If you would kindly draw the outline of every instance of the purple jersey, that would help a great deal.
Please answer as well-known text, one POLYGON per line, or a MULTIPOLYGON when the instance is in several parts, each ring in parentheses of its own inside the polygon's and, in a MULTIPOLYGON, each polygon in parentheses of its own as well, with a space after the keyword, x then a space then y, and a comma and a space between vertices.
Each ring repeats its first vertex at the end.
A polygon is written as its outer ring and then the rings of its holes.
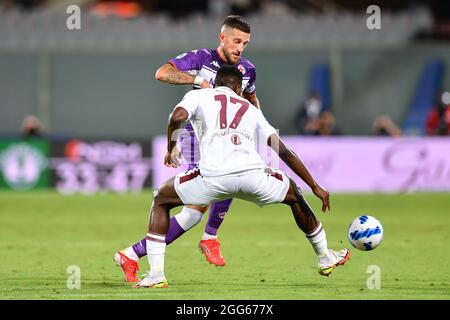
MULTIPOLYGON (((188 73, 192 75, 199 75, 209 82, 209 84, 213 87, 216 74, 219 68, 225 63, 218 54, 216 49, 198 49, 180 55, 168 61, 180 70, 188 73)), ((252 93, 255 91, 256 71, 254 65, 249 61, 241 57, 236 65, 243 75, 242 90, 247 93, 252 93)), ((199 89, 199 86, 194 85, 193 89, 199 89)))
MULTIPOLYGON (((202 49, 189 51, 169 60, 169 63, 173 64, 178 69, 187 73, 204 78, 213 88, 217 70, 226 62, 221 59, 216 49, 202 49)), ((180 139, 181 153, 189 165, 189 168, 196 166, 200 158, 198 143, 191 124, 186 125, 187 132, 181 135, 180 139)), ((243 92, 250 93, 254 93, 256 89, 255 83, 256 79, 256 70, 254 65, 248 59, 240 58, 236 65, 243 75, 242 88, 243 92)), ((192 89, 200 89, 200 86, 194 85, 192 89)))

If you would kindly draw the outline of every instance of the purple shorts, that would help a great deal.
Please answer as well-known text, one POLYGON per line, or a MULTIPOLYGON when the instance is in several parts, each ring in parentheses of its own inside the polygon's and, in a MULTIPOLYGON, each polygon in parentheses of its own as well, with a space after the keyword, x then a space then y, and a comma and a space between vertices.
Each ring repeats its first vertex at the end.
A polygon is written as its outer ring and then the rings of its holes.
POLYGON ((179 141, 180 149, 182 156, 187 164, 189 170, 196 167, 200 158, 200 152, 197 138, 196 137, 192 126, 193 125, 189 124, 185 126, 184 132, 180 136, 179 141))

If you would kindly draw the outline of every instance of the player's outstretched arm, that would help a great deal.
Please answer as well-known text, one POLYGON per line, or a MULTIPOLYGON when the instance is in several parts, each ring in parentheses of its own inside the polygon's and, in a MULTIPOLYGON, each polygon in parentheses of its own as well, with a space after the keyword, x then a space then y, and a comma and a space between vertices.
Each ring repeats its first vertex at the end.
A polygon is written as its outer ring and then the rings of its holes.
POLYGON ((185 84, 199 84, 203 88, 209 88, 210 86, 208 82, 204 79, 200 77, 191 75, 178 69, 170 63, 166 63, 157 70, 155 74, 155 79, 164 82, 171 84, 176 84, 180 85, 185 84))
POLYGON ((300 159, 295 152, 291 150, 288 146, 286 146, 277 134, 272 134, 268 139, 268 144, 279 156, 297 176, 298 176, 310 187, 313 192, 322 202, 322 211, 330 210, 329 196, 329 192, 322 188, 313 178, 308 170, 300 159))
POLYGON ((177 168, 180 164, 179 159, 181 158, 181 154, 176 146, 177 140, 184 122, 188 119, 189 115, 185 108, 177 107, 171 114, 169 118, 168 126, 167 131, 167 152, 164 160, 164 164, 169 167, 177 168))

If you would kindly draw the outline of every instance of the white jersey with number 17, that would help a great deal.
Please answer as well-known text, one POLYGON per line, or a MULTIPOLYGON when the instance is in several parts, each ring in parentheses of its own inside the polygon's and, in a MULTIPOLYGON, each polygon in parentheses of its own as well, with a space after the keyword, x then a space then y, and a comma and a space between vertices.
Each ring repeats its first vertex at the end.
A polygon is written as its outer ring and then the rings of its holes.
POLYGON ((257 152, 255 142, 258 137, 265 141, 277 131, 267 122, 261 111, 244 98, 238 95, 227 86, 189 91, 177 106, 183 107, 188 113, 200 146, 200 155, 199 168, 202 176, 209 177, 241 174, 247 171, 265 168, 265 163, 257 152))

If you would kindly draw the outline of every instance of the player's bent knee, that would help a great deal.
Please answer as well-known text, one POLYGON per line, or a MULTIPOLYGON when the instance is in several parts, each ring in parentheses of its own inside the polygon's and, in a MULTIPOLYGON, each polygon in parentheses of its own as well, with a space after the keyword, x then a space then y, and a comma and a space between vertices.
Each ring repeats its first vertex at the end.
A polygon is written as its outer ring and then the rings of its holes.
POLYGON ((153 199, 154 205, 159 206, 173 207, 179 205, 181 205, 175 202, 173 197, 168 196, 166 193, 162 192, 161 187, 154 192, 154 197, 153 199))
POLYGON ((155 205, 163 205, 165 201, 164 196, 161 195, 160 190, 161 189, 156 189, 153 193, 153 201, 155 205))
POLYGON ((179 206, 183 204, 181 200, 177 194, 174 187, 174 178, 168 180, 162 184, 154 191, 153 196, 153 200, 155 205, 167 206, 176 207, 174 206, 179 206))
POLYGON ((296 184, 292 179, 293 178, 289 178, 289 182, 290 182, 289 188, 285 198, 283 202, 284 203, 289 205, 295 203, 303 202, 304 200, 304 198, 300 190, 296 184))

